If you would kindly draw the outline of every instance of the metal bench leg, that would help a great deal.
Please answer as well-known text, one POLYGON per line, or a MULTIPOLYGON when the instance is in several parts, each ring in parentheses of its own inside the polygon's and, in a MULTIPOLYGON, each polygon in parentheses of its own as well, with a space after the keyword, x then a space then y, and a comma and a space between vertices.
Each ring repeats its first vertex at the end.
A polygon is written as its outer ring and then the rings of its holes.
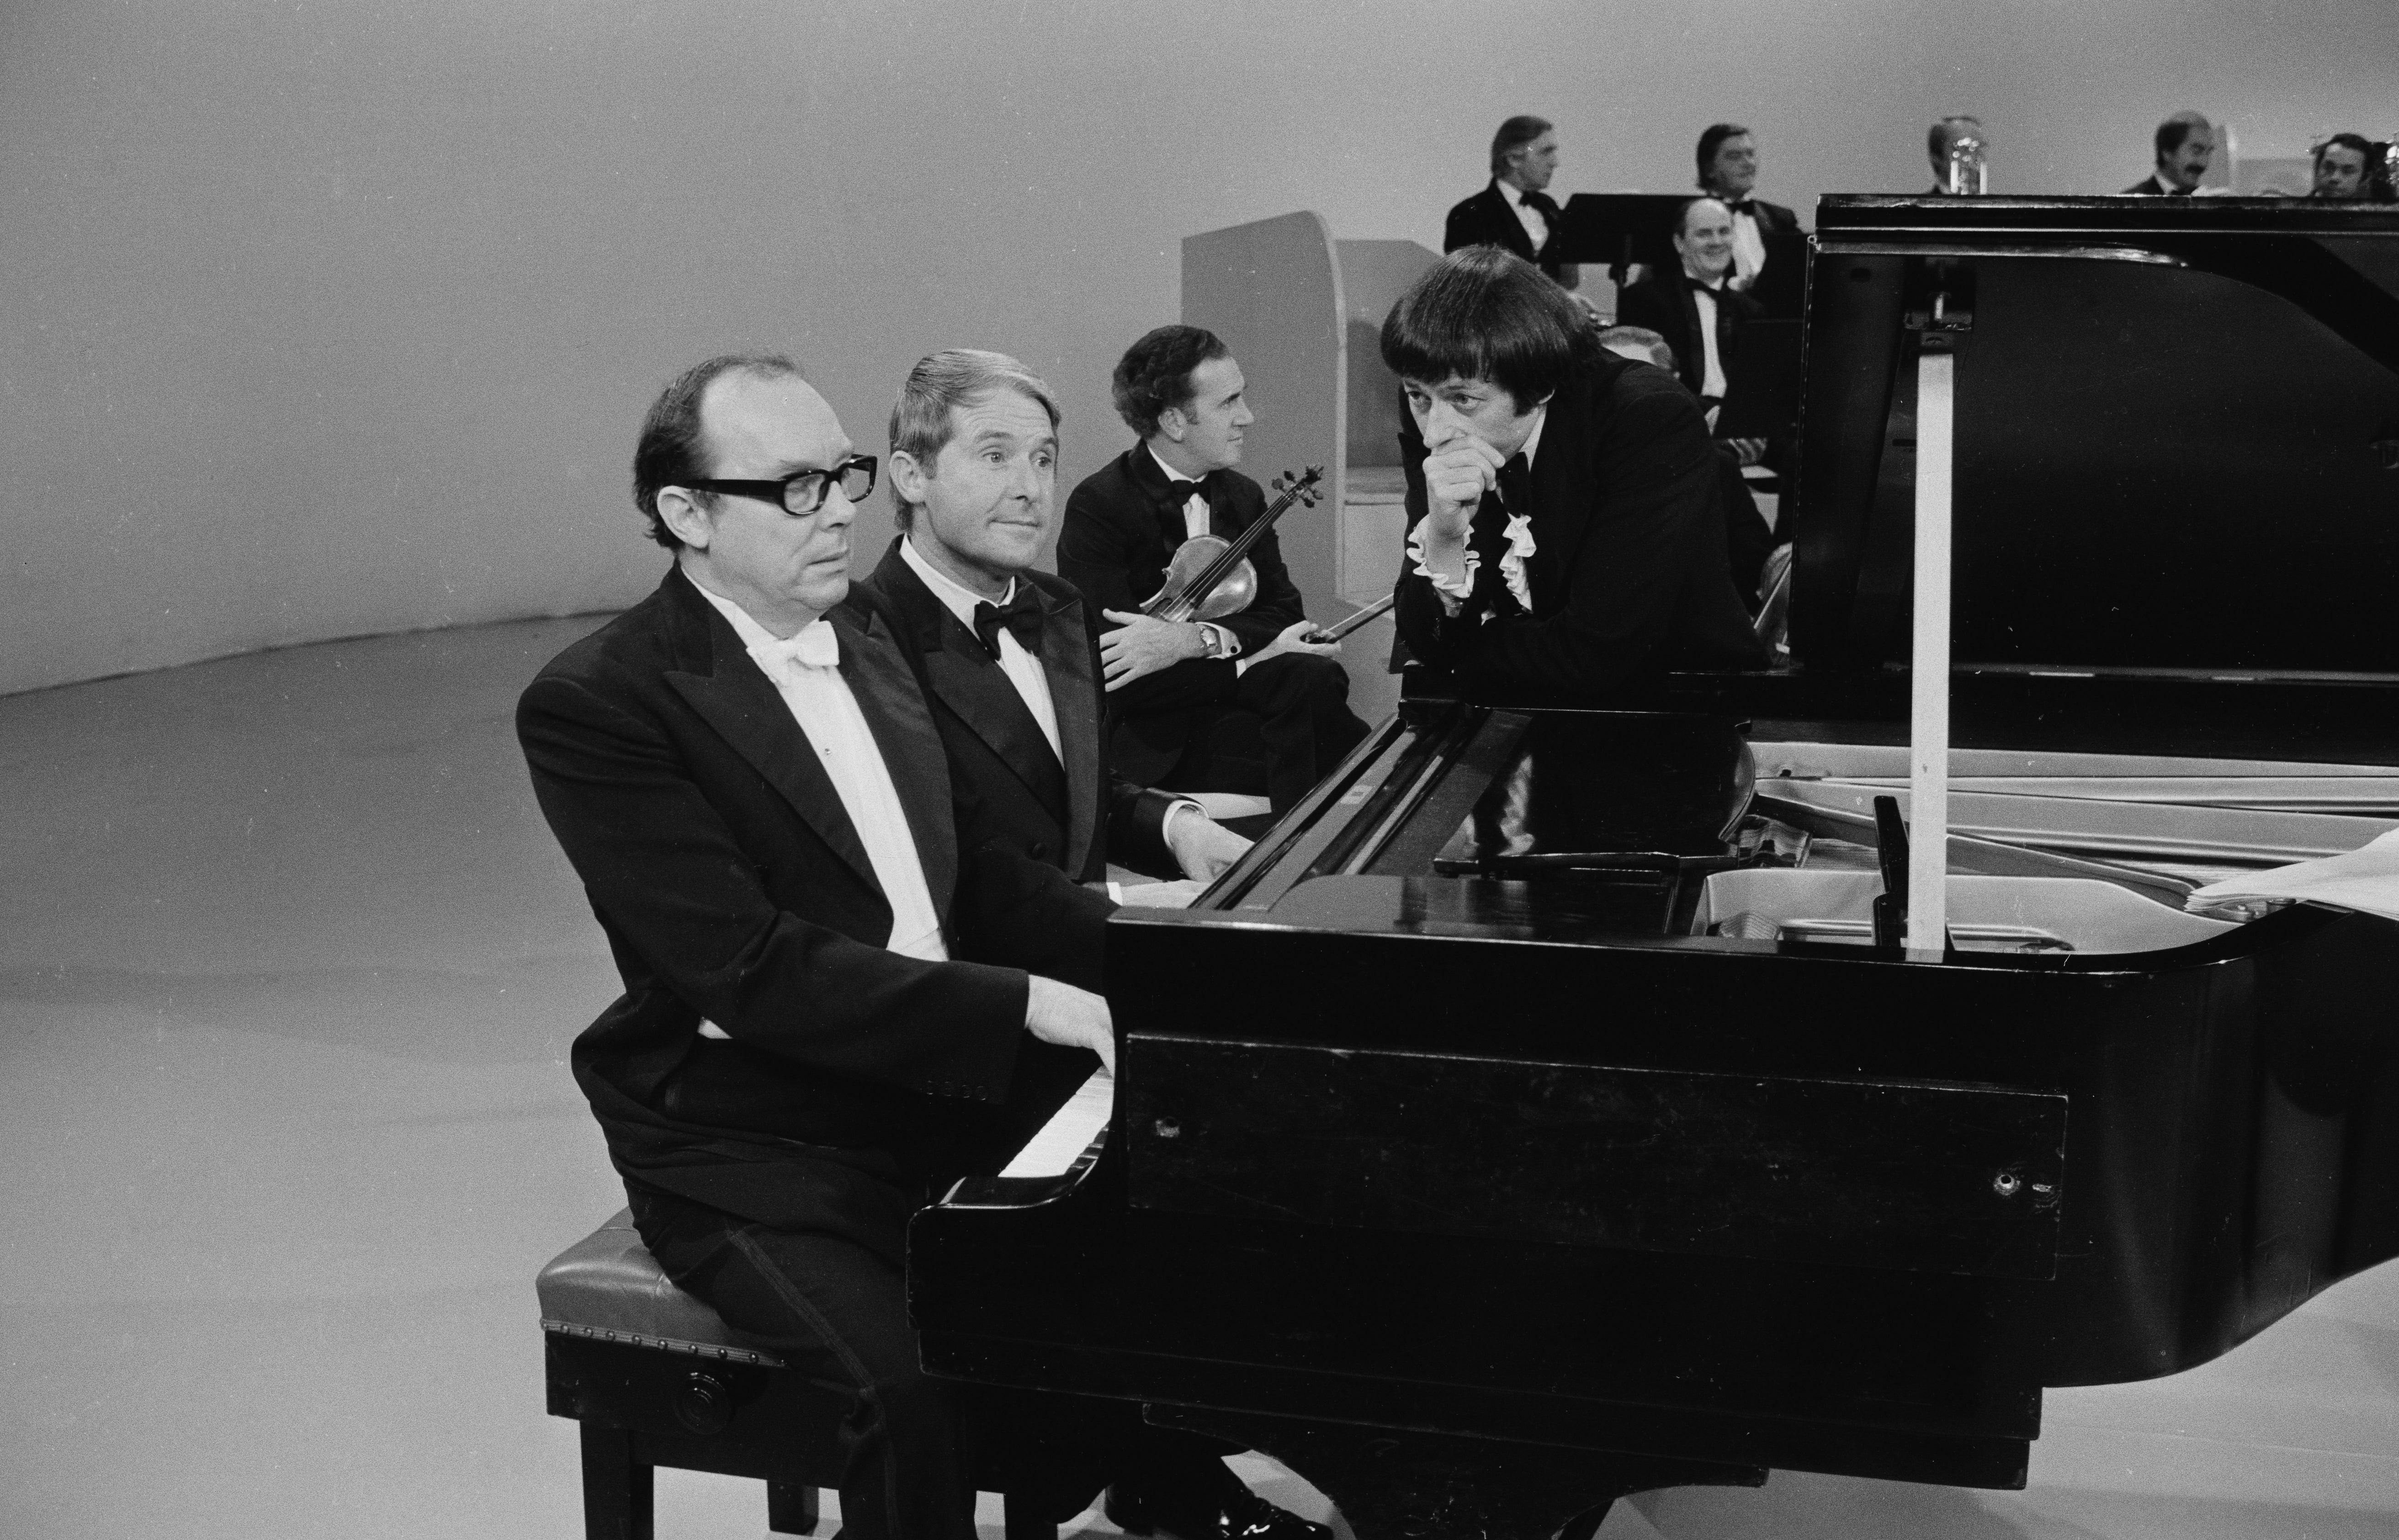
POLYGON ((1033 1516, 1029 1513, 1020 1513, 1020 1504, 1012 1497, 1003 1497, 1005 1540, 1057 1540, 1058 1531, 1055 1523, 1033 1516))
POLYGON ((635 1459, 631 1431, 587 1423, 579 1423, 586 1540, 654 1540, 654 1474, 651 1466, 635 1459))
POLYGON ((818 1489, 810 1485, 770 1481, 768 1485, 768 1527, 770 1532, 780 1534, 813 1535, 819 1527, 820 1517, 818 1489))

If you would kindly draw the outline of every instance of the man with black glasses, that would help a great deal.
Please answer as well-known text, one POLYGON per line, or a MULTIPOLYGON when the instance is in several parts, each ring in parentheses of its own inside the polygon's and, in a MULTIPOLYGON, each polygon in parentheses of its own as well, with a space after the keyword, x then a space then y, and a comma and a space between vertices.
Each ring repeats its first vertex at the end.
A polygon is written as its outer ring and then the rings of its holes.
POLYGON ((1110 1477, 1206 1489, 1226 1475, 1219 1444, 1144 1427, 1129 1407, 950 1385, 923 1374, 903 1294, 907 1217, 960 1175, 990 1169, 1114 1050, 1107 1006, 1098 993, 1105 900, 995 840, 972 788, 952 774, 914 666, 886 614, 849 594, 850 522, 876 474, 787 358, 712 359, 674 380, 649 412, 634 460, 636 500, 675 561, 655 594, 553 659, 522 696, 517 723, 539 801, 608 938, 625 991, 576 1042, 572 1065, 605 1134, 644 1241, 671 1277, 752 1338, 854 1404, 843 1425, 842 1520, 852 1540, 970 1540, 976 1478, 1003 1468, 1013 1490, 1067 1518, 1110 1477))

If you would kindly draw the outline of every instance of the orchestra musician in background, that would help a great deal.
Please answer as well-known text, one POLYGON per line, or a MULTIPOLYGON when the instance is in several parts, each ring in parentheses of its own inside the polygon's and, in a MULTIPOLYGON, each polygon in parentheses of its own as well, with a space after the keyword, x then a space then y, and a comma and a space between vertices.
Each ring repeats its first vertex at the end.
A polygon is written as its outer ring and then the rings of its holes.
POLYGON ((920 359, 901 387, 889 417, 890 475, 899 534, 862 588, 883 601, 897 621, 900 642, 921 660, 935 717, 956 773, 964 775, 991 807, 1000 839, 1080 882, 1103 880, 1110 860, 1150 873, 1212 879, 1250 844, 1209 818, 1197 804, 1111 777, 1106 770, 1097 615, 1072 584, 1032 566, 1053 525, 1060 411, 1050 386, 1015 359, 997 353, 956 348, 920 359))
POLYGON ((1933 178, 1930 195, 1971 194, 1978 189, 1952 185, 1952 150, 1959 141, 1970 138, 1979 144, 1987 144, 1987 136, 1979 119, 1968 115, 1953 115, 1935 121, 1928 130, 1926 149, 1933 178))
POLYGON ((1794 210, 1753 196, 1759 172, 1759 156, 1753 132, 1744 127, 1718 122, 1703 131, 1696 146, 1699 187, 1728 209, 1731 221, 1732 288, 1755 295, 1769 312, 1796 314, 1803 288, 1798 270, 1805 263, 1804 234, 1794 210), (1769 264, 1776 264, 1773 282, 1760 283, 1769 264))
POLYGON ((1565 290, 1579 287, 1579 266, 1543 260, 1560 229, 1561 209, 1546 191, 1554 175, 1560 152, 1553 126, 1546 119, 1524 114, 1505 120, 1494 136, 1489 157, 1492 180, 1485 189, 1454 206, 1446 216, 1443 243, 1444 253, 1477 245, 1495 245, 1536 264, 1565 290))
POLYGON ((1367 727, 1348 708, 1349 679, 1338 660, 1339 643, 1317 642, 1271 529, 1248 552, 1257 578, 1255 597, 1245 609, 1214 621, 1165 621, 1140 611, 1160 590, 1178 547, 1202 534, 1231 540, 1267 513, 1266 497, 1258 483, 1236 470, 1251 413, 1241 370, 1222 340, 1203 329, 1173 325, 1157 328, 1132 344, 1113 372, 1114 404, 1139 441, 1082 481, 1069 497, 1057 549, 1059 574, 1076 586, 1109 627, 1100 640, 1110 711, 1109 761, 1117 774, 1138 784, 1193 792, 1263 793, 1277 816, 1296 803, 1366 735, 1367 727))
POLYGON ((2375 156, 2375 146, 2361 135, 2346 132, 2334 134, 2314 148, 2311 199, 2329 201, 2363 201, 2369 197, 2370 168, 2375 156))
MULTIPOLYGON (((1731 283, 1735 254, 1734 217, 1720 199, 1705 196, 1691 199, 1686 206, 1672 243, 1681 262, 1678 270, 1652 272, 1626 288, 1619 297, 1619 324, 1647 328, 1662 336, 1675 356, 1677 376, 1699 400, 1712 431, 1728 390, 1734 335, 1744 321, 1765 318, 1765 306, 1731 283)), ((1760 463, 1766 448, 1763 439, 1742 439, 1727 441, 1744 465, 1760 463)))
POLYGON ((2192 110, 2175 113, 2159 124, 2153 137, 2154 169, 2149 175, 2123 191, 2128 196, 2189 196, 2196 193, 2211 164, 2216 145, 2215 128, 2204 115, 2192 110))
POLYGON ((1673 666, 1751 667, 1764 658, 1728 573, 1716 450, 1692 395, 1666 373, 1604 350, 1576 304, 1521 258, 1484 246, 1455 252, 1422 276, 1395 304, 1381 329, 1381 356, 1402 382, 1408 413, 1402 436, 1409 533, 1395 598, 1398 630, 1410 655, 1486 698, 1580 698, 1641 681, 1673 666))

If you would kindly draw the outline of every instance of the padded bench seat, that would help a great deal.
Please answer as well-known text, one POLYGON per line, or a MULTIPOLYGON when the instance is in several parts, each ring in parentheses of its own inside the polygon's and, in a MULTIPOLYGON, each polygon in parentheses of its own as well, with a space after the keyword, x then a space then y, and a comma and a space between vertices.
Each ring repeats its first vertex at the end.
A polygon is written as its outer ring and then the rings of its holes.
MULTIPOLYGON (((781 1358, 746 1344, 711 1307, 677 1288, 643 1245, 628 1210, 619 1210, 597 1230, 553 1259, 535 1278, 544 1335, 549 1412, 580 1422, 586 1540, 653 1540, 653 1470, 660 1466, 762 1479, 768 1482, 768 1526, 778 1533, 814 1534, 820 1520, 817 1490, 839 1484, 838 1434, 848 1400, 788 1370, 781 1358)), ((1009 1540, 1056 1540, 1056 1526, 1010 1515, 1005 1526, 1009 1540)))

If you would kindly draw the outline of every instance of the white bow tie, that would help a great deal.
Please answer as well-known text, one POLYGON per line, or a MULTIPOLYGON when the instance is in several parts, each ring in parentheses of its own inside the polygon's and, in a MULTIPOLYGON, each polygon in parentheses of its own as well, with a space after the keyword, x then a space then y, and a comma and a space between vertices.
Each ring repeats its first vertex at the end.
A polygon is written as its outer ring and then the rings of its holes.
POLYGON ((779 682, 792 677, 801 668, 831 669, 837 666, 839 655, 837 636, 828 621, 819 618, 788 639, 767 641, 751 644, 747 650, 769 678, 779 682))

